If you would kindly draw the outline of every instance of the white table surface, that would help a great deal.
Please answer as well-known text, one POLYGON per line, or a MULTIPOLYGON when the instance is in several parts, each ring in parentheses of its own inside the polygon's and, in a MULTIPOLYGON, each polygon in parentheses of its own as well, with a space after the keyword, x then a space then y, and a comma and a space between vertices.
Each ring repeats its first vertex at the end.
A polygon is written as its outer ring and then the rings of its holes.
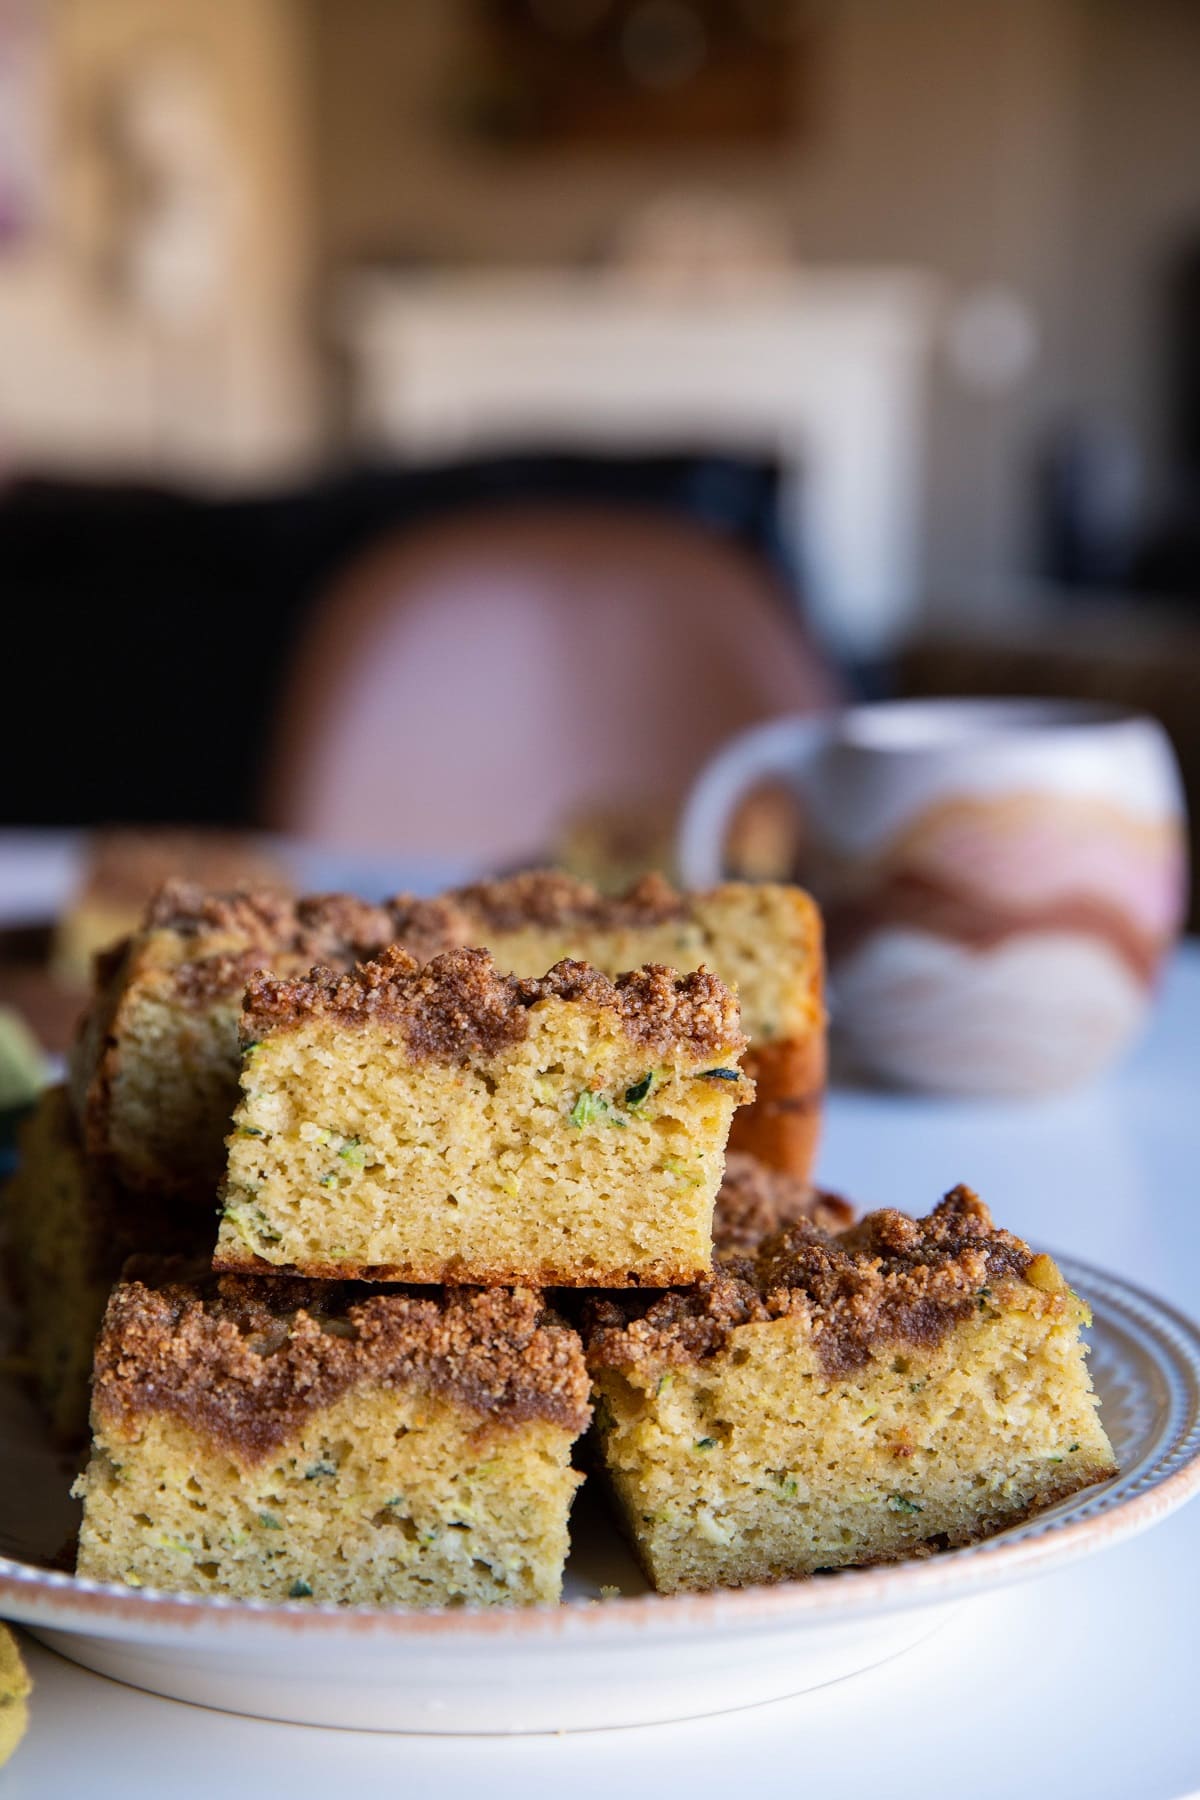
MULTIPOLYGON (((1200 1791, 1200 1504, 1194 1504, 1140 1538, 1021 1586, 966 1601, 940 1632, 897 1661, 797 1699, 688 1724, 534 1739, 442 1739, 355 1734, 239 1719, 130 1691, 66 1663, 26 1640, 35 1687, 29 1736, 0 1779, 4 1800, 88 1794, 90 1800, 236 1800, 243 1795, 329 1800, 360 1788, 382 1796, 486 1794, 489 1800, 555 1791, 574 1799, 680 1793, 699 1800, 735 1791, 826 1800, 862 1796, 1007 1800, 1042 1792, 1061 1800, 1175 1800, 1200 1791)), ((942 1103, 868 1091, 836 1091, 830 1103, 820 1174, 861 1202, 923 1210, 960 1178, 977 1186, 1007 1227, 1128 1277, 1200 1315, 1200 947, 1189 947, 1172 967, 1149 1035, 1116 1075, 1078 1095, 1034 1105, 942 1103)))

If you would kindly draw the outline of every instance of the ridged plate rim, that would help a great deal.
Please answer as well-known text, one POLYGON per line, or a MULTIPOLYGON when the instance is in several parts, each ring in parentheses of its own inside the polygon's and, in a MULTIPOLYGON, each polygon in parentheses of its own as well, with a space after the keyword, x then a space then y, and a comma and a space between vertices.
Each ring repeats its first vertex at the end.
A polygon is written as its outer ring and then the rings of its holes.
POLYGON ((647 1594, 523 1609, 407 1611, 191 1596, 99 1583, 0 1556, 0 1615, 23 1624, 127 1641, 181 1643, 201 1631, 296 1636, 328 1641, 376 1634, 394 1642, 452 1638, 463 1648, 495 1649, 498 1639, 525 1642, 582 1637, 597 1645, 701 1631, 770 1631, 938 1604, 1013 1582, 1123 1541, 1166 1517, 1200 1490, 1200 1327, 1180 1310, 1133 1284, 1070 1257, 1055 1256, 1063 1274, 1092 1307, 1097 1334, 1136 1344, 1160 1381, 1165 1413, 1154 1439, 1136 1463, 1112 1479, 980 1544, 923 1559, 768 1586, 669 1596, 647 1594))

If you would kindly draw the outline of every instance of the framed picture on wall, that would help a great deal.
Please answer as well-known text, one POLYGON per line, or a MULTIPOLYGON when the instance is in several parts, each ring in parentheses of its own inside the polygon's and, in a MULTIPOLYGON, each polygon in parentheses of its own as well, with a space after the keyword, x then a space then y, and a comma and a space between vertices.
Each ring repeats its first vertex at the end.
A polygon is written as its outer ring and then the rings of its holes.
POLYGON ((469 135, 497 144, 531 147, 638 149, 679 146, 768 145, 792 139, 803 126, 814 35, 814 8, 810 0, 470 0, 469 51, 457 97, 459 121, 469 135))

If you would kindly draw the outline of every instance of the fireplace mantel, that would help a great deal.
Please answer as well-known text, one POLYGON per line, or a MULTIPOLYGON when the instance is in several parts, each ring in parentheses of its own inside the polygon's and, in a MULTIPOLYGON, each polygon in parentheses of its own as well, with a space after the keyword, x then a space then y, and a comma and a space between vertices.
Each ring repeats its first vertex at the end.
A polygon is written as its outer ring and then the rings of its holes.
POLYGON ((471 454, 495 448, 676 449, 689 446, 774 453, 786 473, 789 523, 800 546, 810 610, 831 641, 848 654, 873 655, 888 647, 912 613, 919 587, 919 528, 930 350, 938 311, 936 289, 925 277, 905 271, 828 271, 744 283, 734 289, 663 287, 628 274, 540 272, 354 277, 345 291, 342 317, 353 366, 353 416, 359 444, 411 459, 471 454))

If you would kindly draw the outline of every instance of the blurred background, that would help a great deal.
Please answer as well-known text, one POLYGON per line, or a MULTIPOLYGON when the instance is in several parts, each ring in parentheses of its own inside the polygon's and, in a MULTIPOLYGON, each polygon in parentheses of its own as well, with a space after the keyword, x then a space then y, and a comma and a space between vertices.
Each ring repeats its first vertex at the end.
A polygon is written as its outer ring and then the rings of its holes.
MULTIPOLYGON (((457 874, 553 856, 608 883, 668 857, 679 799, 714 746, 754 720, 858 695, 1014 692, 1098 696, 1154 713, 1170 730, 1194 796, 1200 781, 1200 6, 1183 0, 0 0, 0 545, 9 755, 3 824, 23 829, 145 822, 262 827, 457 874)), ((741 864, 768 869, 778 849, 770 817, 747 825, 741 864)))

